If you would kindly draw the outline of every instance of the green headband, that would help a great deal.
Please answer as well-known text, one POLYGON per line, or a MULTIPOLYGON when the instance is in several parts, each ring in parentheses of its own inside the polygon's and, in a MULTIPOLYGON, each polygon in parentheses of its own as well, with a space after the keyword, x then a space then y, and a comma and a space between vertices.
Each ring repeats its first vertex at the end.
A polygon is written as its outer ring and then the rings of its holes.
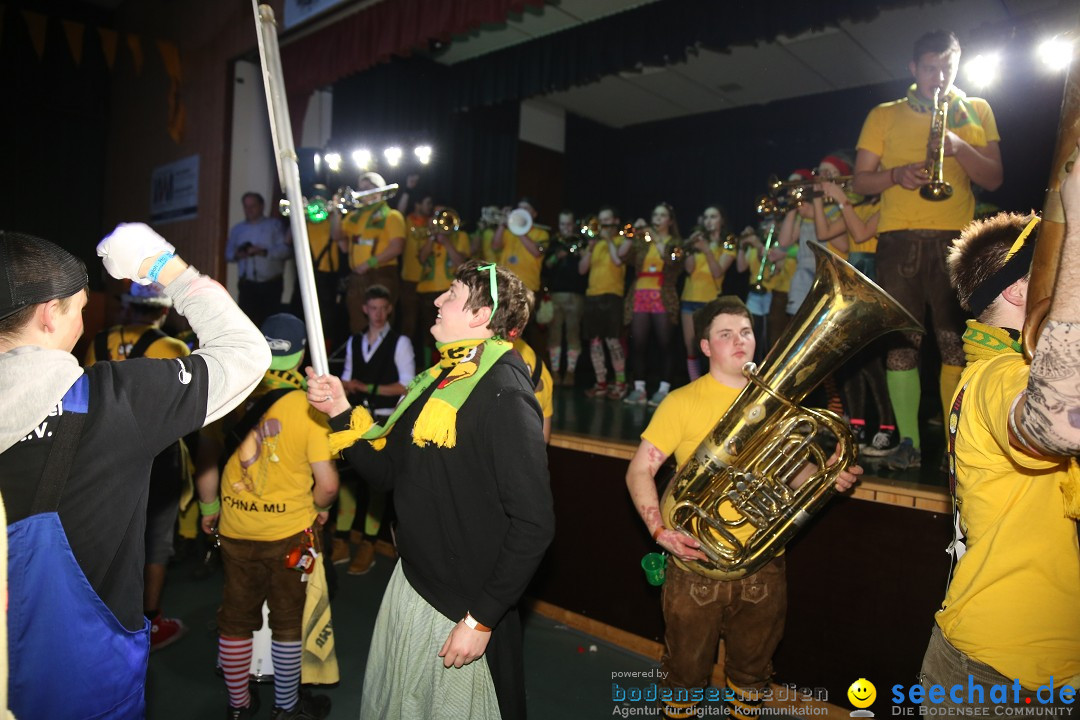
POLYGON ((497 279, 496 274, 497 266, 494 262, 490 264, 477 267, 477 271, 488 271, 490 282, 490 293, 493 303, 491 314, 492 319, 498 307, 498 300, 497 279))

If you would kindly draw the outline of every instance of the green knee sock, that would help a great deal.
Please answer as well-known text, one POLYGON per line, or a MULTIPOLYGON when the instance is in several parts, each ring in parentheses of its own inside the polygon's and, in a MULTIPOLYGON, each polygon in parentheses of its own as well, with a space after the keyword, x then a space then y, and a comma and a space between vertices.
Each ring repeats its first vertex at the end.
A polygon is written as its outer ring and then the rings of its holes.
POLYGON ((920 378, 917 369, 902 371, 886 370, 886 376, 889 395, 896 418, 896 424, 901 438, 910 438, 916 450, 921 446, 918 422, 919 403, 921 388, 920 378))
POLYGON ((356 511, 356 498, 352 488, 343 482, 340 486, 338 500, 338 511, 336 528, 339 533, 348 533, 352 526, 356 511))

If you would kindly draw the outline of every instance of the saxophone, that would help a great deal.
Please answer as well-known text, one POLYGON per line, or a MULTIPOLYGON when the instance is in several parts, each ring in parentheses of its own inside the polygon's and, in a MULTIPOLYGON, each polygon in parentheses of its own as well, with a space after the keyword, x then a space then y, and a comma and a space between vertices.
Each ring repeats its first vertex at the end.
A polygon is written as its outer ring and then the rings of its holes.
POLYGON ((928 151, 925 169, 931 181, 920 188, 919 193, 922 198, 931 201, 943 201, 951 197, 953 193, 953 187, 943 179, 944 153, 944 137, 947 126, 947 119, 949 104, 948 99, 939 88, 935 88, 933 102, 934 107, 928 144, 928 151))
POLYGON ((750 382, 667 486, 659 505, 665 526, 695 538, 708 561, 677 561, 689 570, 715 579, 733 580, 752 573, 771 560, 818 509, 831 497, 836 476, 855 459, 857 449, 845 421, 830 411, 799 407, 799 403, 828 375, 876 337, 893 330, 922 331, 920 324, 896 301, 866 277, 818 243, 809 243, 816 257, 816 277, 809 294, 758 370, 752 362, 742 369, 750 382), (826 465, 827 453, 811 439, 824 428, 838 439, 840 452, 835 464, 826 465), (789 484, 809 460, 820 468, 796 489, 789 484), (753 526, 749 538, 741 540, 743 526, 753 526))

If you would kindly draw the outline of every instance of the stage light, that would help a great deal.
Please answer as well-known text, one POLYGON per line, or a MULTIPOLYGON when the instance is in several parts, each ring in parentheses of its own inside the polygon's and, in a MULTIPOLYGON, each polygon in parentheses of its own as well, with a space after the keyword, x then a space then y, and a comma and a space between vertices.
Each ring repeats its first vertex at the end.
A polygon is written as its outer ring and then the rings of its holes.
POLYGON ((316 171, 320 170, 322 159, 321 155, 315 152, 314 157, 314 166, 316 171))
POLYGON ((420 163, 425 165, 429 164, 431 158, 432 152, 431 146, 425 145, 418 146, 414 149, 414 153, 420 163))
POLYGON ((1072 43, 1060 37, 1055 37, 1042 42, 1037 49, 1037 53, 1046 66, 1053 71, 1059 71, 1068 67, 1072 59, 1073 51, 1072 43))
POLYGON ((336 173, 340 171, 342 159, 340 154, 336 152, 329 152, 324 157, 329 170, 336 173))
POLYGON ((384 156, 391 167, 396 167, 399 163, 403 154, 401 148, 396 146, 392 146, 384 149, 384 156))
POLYGON ((373 158, 372 153, 366 149, 360 149, 353 151, 352 158, 354 162, 359 170, 367 170, 370 168, 373 158))
POLYGON ((990 85, 997 79, 1000 56, 996 53, 985 54, 979 54, 966 63, 965 73, 968 80, 974 87, 984 88, 990 85))

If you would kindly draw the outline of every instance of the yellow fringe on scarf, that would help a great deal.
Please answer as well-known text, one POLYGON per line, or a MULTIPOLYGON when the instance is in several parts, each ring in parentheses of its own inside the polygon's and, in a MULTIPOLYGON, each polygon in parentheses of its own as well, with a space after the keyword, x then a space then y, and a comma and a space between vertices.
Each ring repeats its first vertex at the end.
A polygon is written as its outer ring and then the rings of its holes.
MULTIPOLYGON (((375 423, 366 408, 358 406, 353 409, 350 418, 350 425, 348 429, 330 434, 330 449, 332 454, 336 456, 343 450, 351 446, 360 440, 362 435, 375 423)), ((380 438, 370 442, 372 446, 377 451, 382 449, 386 442, 385 438, 380 438)))
POLYGON ((451 405, 433 396, 424 405, 413 427, 413 443, 420 447, 425 447, 429 441, 440 447, 451 448, 456 445, 456 423, 457 409, 451 405))

